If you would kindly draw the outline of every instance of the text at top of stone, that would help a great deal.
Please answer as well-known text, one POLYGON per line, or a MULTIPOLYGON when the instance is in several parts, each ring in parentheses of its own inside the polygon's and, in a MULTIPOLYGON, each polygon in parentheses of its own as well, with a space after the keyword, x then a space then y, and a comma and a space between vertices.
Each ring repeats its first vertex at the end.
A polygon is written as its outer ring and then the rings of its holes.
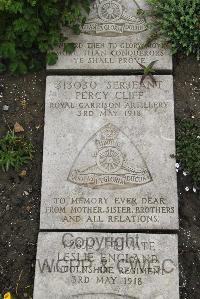
POLYGON ((48 66, 48 69, 63 70, 105 71, 114 70, 118 71, 142 70, 137 62, 147 65, 154 60, 158 60, 155 65, 155 69, 160 70, 172 70, 172 58, 169 49, 164 48, 160 40, 152 41, 147 47, 143 47, 150 35, 150 31, 147 27, 148 21, 142 14, 138 14, 138 9, 147 10, 149 8, 145 0, 97 0, 92 3, 90 13, 81 31, 81 34, 77 36, 66 30, 66 34, 69 38, 67 42, 74 42, 76 45, 76 51, 70 55, 64 53, 62 47, 56 50, 59 55, 59 59, 56 65, 52 66, 48 66))

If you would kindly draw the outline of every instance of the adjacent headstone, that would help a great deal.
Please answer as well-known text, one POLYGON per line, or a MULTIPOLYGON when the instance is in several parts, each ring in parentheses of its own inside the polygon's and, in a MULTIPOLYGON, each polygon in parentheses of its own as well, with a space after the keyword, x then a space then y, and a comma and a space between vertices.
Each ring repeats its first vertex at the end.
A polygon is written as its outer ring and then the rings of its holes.
POLYGON ((34 299, 48 298, 49 299, 131 299, 179 299, 179 293, 177 235, 148 234, 100 233, 54 232, 46 233, 39 233, 34 294, 34 299))
POLYGON ((76 44, 76 48, 75 52, 69 55, 64 52, 62 47, 56 50, 59 56, 57 64, 48 67, 49 70, 59 70, 68 71, 76 70, 101 72, 116 71, 142 70, 138 62, 146 65, 155 60, 158 60, 155 65, 155 69, 168 71, 172 70, 172 57, 170 51, 163 46, 161 41, 157 40, 152 41, 146 47, 145 45, 150 36, 150 30, 146 28, 150 19, 144 18, 144 14, 138 14, 138 11, 148 10, 149 8, 145 0, 97 0, 92 4, 90 13, 80 35, 75 35, 71 32, 65 30, 65 34, 69 38, 67 42, 72 42, 76 44))
POLYGON ((45 124, 41 216, 40 229, 47 229, 178 229, 177 193, 175 163, 174 157, 175 153, 173 82, 172 76, 155 76, 155 83, 148 78, 141 84, 141 76, 49 76, 47 80, 45 124))

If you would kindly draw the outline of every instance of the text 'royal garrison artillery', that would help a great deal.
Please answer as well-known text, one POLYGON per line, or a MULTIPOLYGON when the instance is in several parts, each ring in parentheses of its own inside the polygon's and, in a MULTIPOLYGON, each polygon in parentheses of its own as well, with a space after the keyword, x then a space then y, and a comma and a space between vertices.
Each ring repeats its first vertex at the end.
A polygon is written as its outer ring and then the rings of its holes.
POLYGON ((169 228, 174 229, 178 227, 177 210, 177 193, 175 165, 173 157, 175 152, 174 109, 172 82, 172 76, 155 76, 155 83, 148 80, 140 84, 141 76, 50 76, 47 80, 48 84, 46 94, 44 150, 41 214, 41 229, 80 229, 84 228, 91 229, 160 229, 169 228), (170 181, 170 190, 167 186, 170 181))

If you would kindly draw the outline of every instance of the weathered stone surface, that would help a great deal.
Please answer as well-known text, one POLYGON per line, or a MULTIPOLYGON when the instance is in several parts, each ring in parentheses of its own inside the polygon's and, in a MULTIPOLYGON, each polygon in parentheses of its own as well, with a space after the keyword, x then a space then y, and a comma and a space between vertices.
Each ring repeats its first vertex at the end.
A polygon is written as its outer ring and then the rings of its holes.
POLYGON ((178 229, 177 194, 175 161, 172 157, 175 153, 174 112, 173 87, 172 76, 155 76, 156 84, 147 79, 140 85, 141 76, 70 76, 53 76, 47 78, 45 129, 44 144, 43 175, 40 229, 162 229, 178 229))
POLYGON ((146 48, 143 47, 150 35, 150 33, 147 27, 148 20, 137 14, 139 8, 145 10, 150 9, 144 0, 99 0, 94 2, 86 23, 82 29, 82 33, 78 36, 66 31, 66 35, 69 36, 68 42, 76 43, 77 47, 75 52, 71 55, 65 54, 61 48, 56 50, 60 58, 55 66, 48 66, 48 70, 64 70, 101 71, 121 71, 140 70, 141 68, 137 62, 147 65, 154 60, 159 60, 155 65, 155 69, 160 70, 172 70, 172 57, 170 51, 162 46, 160 41, 154 41, 146 48))
POLYGON ((175 235, 146 234, 102 233, 49 232, 39 234, 34 293, 34 299, 48 298, 49 299, 110 299, 179 299, 178 263, 177 236, 175 235))

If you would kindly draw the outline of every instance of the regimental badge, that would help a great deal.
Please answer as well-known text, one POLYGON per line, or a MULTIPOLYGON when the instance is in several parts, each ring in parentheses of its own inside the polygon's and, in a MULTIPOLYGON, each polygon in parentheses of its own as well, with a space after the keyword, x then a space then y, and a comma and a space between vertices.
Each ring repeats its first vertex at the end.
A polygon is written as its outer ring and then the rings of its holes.
POLYGON ((132 9, 127 9, 127 0, 97 0, 93 5, 89 16, 85 24, 82 29, 82 33, 94 35, 111 36, 129 35, 147 30, 146 22, 144 17, 140 16, 137 14, 139 6, 135 0, 129 0, 129 6, 131 1, 132 9))
POLYGON ((123 132, 114 125, 110 123, 102 128, 88 140, 76 158, 68 176, 68 181, 91 188, 118 189, 135 187, 141 185, 146 184, 152 181, 152 177, 142 156, 136 147, 123 132))

